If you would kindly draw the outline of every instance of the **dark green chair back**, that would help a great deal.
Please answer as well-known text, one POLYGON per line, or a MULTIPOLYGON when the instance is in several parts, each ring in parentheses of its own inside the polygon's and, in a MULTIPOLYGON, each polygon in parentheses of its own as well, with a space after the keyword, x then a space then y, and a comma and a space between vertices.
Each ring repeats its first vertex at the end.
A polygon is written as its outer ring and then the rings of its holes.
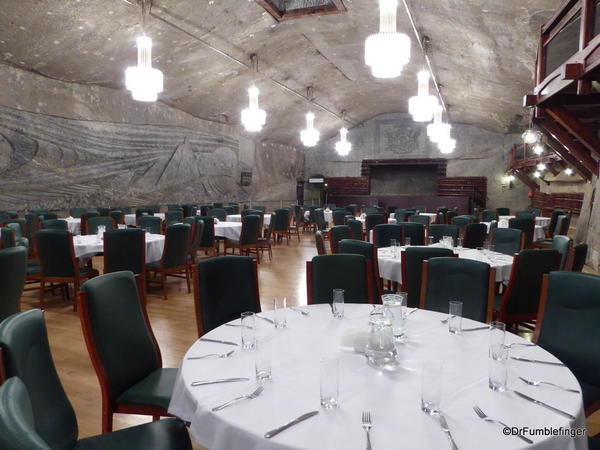
POLYGON ((16 247, 16 239, 15 232, 13 229, 6 227, 2 227, 0 230, 0 248, 5 248, 3 249, 9 248, 16 247))
POLYGON ((323 206, 324 209, 328 209, 332 210, 336 209, 336 204, 330 203, 325 203, 323 206))
POLYGON ((106 207, 101 207, 97 208, 97 210, 100 215, 100 216, 107 217, 108 217, 110 212, 110 208, 106 207))
POLYGON ((88 222, 91 218, 98 217, 99 217, 99 213, 95 212, 86 212, 81 215, 80 219, 81 221, 80 226, 81 230, 81 234, 93 234, 88 232, 87 233, 88 227, 88 222))
POLYGON ((517 229, 507 228, 496 228, 491 234, 491 242, 494 247, 494 251, 497 252, 509 255, 513 255, 519 252, 521 249, 522 231, 517 229))
POLYGON ((162 221, 160 217, 153 216, 147 215, 138 217, 137 224, 139 228, 149 231, 152 234, 161 234, 161 227, 162 221))
POLYGON ((72 234, 64 230, 40 230, 37 235, 37 246, 38 256, 44 277, 58 277, 62 278, 71 277, 75 277, 79 270, 74 254, 73 241, 72 234))
POLYGON ((104 272, 107 273, 123 271, 130 271, 136 274, 141 274, 144 272, 146 247, 145 240, 145 232, 141 229, 129 228, 127 229, 119 229, 107 230, 104 236, 103 244, 104 256, 104 272))
POLYGON ((347 205, 346 208, 348 210, 350 214, 354 216, 357 214, 358 210, 358 205, 356 204, 349 204, 351 205, 347 205))
POLYGON ((56 219, 58 218, 58 214, 49 212, 45 212, 44 214, 38 214, 38 216, 43 216, 43 219, 48 219, 46 220, 52 219, 56 219))
POLYGON ((315 222, 317 226, 317 229, 323 231, 327 230, 328 226, 327 222, 326 222, 323 209, 319 208, 318 208, 314 210, 314 214, 315 222))
POLYGON ((344 254, 314 256, 312 261, 307 262, 307 288, 309 304, 332 303, 333 289, 345 289, 345 303, 372 303, 372 289, 370 292, 370 277, 368 277, 368 267, 366 259, 362 255, 344 254))
POLYGON ((316 219, 315 212, 318 207, 313 205, 309 206, 308 206, 307 210, 309 213, 308 221, 312 223, 316 223, 316 219))
POLYGON ((77 208, 71 208, 70 211, 70 216, 74 218, 80 218, 82 214, 83 214, 89 211, 88 210, 87 208, 79 208, 75 207, 77 208))
POLYGON ((266 206, 253 205, 252 209, 260 211, 264 214, 266 211, 266 206))
POLYGON ((9 222, 5 225, 7 229, 11 229, 14 233, 15 244, 29 248, 29 240, 23 236, 21 224, 17 222, 9 222))
POLYGON ((525 248, 529 248, 532 246, 535 229, 535 219, 530 219, 526 218, 520 219, 514 218, 509 220, 509 228, 517 229, 521 230, 524 234, 524 242, 525 248))
POLYGON ((221 202, 213 202, 212 207, 215 208, 223 208, 223 203, 221 202))
POLYGON ((392 214, 397 210, 397 206, 389 205, 387 207, 387 213, 391 215, 392 214))
POLYGON ((124 219, 125 213, 121 210, 111 210, 109 216, 110 217, 114 220, 117 225, 120 224, 124 224, 124 219))
MULTIPOLYGON (((184 204, 182 206, 184 217, 192 217, 197 215, 197 206, 192 204, 184 204)), ((237 206, 233 206, 234 209, 233 214, 237 214, 239 209, 237 206)))
POLYGON ((242 226, 240 236, 239 245, 249 245, 256 244, 260 236, 260 229, 261 217, 257 215, 248 215, 242 218, 242 226))
POLYGON ((496 211, 498 216, 506 216, 510 215, 510 209, 505 207, 499 207, 501 208, 497 208, 496 211))
POLYGON ((191 232, 191 226, 188 224, 176 224, 166 227, 165 236, 165 244, 163 254, 161 260, 161 268, 174 268, 183 266, 186 264, 191 232))
POLYGON ((390 247, 391 243, 390 244, 391 239, 395 239, 398 245, 402 245, 403 241, 403 229, 401 225, 395 224, 377 224, 373 229, 373 237, 372 242, 379 248, 386 247, 390 247))
POLYGON ((433 238, 434 243, 438 242, 445 236, 451 236, 455 247, 457 243, 458 233, 458 228, 456 225, 442 224, 436 224, 438 223, 430 225, 428 232, 428 236, 433 238))
POLYGON ((327 254, 325 247, 322 231, 316 231, 315 234, 315 242, 318 255, 323 255, 327 254))
POLYGON ((427 247, 409 247, 401 253, 402 285, 403 291, 407 293, 407 305, 411 307, 417 307, 419 304, 422 276, 422 263, 430 258, 441 257, 454 257, 453 250, 443 248, 427 247))
POLYGON ((541 209, 539 208, 530 208, 528 211, 533 214, 534 214, 535 217, 541 216, 541 209))
MULTIPOLYGON (((366 217, 365 218, 365 227, 367 234, 376 226, 385 223, 385 216, 384 214, 374 213, 367 213, 366 217)), ((369 208, 364 208, 367 209, 369 208)))
POLYGON ((258 215, 260 216, 264 214, 262 211, 251 209, 245 209, 241 211, 241 216, 244 217, 248 215, 258 215))
POLYGON ((204 223, 203 230, 199 244, 200 248, 213 248, 215 245, 214 221, 212 216, 197 216, 197 220, 202 220, 204 223))
POLYGON ((201 205, 200 210, 200 215, 204 217, 208 217, 209 215, 209 213, 212 208, 212 206, 210 205, 201 205))
POLYGON ((420 246, 425 245, 425 227, 420 223, 406 222, 397 223, 397 225, 403 228, 403 233, 404 243, 406 243, 406 238, 411 238, 411 245, 415 245, 420 246))
POLYGON ((122 210, 121 211, 125 214, 131 214, 132 212, 132 207, 130 206, 119 206, 114 209, 122 210))
POLYGON ((456 216, 451 219, 451 224, 458 226, 459 230, 460 230, 464 229, 467 225, 474 222, 473 216, 467 215, 463 215, 459 216, 456 216))
POLYGON ((198 332, 200 336, 223 324, 240 317, 243 312, 261 312, 256 262, 251 257, 241 256, 220 256, 200 261, 197 265, 197 276, 194 283, 194 295, 198 332))
POLYGON ((10 315, 17 313, 20 309, 20 302, 26 278, 27 264, 27 251, 23 246, 1 249, 0 252, 0 322, 10 315))
POLYGON ((337 209, 333 211, 333 221, 334 225, 343 225, 345 224, 346 216, 348 215, 348 211, 344 209, 337 209))
POLYGON ((561 360, 573 373, 581 385, 584 405, 586 408, 600 400, 600 330, 600 294, 600 277, 596 275, 570 272, 551 272, 547 278, 547 296, 545 300, 545 306, 542 310, 543 315, 538 316, 538 327, 537 344, 561 360))
POLYGON ((410 216, 409 221, 415 223, 419 223, 428 228, 430 225, 431 218, 429 216, 423 215, 417 215, 415 214, 410 216))
POLYGON ((331 228, 329 234, 331 250, 331 254, 339 253, 339 242, 344 239, 352 239, 352 233, 350 227, 346 225, 336 225, 331 228))
POLYGON ((160 212, 160 205, 144 205, 146 206, 142 206, 142 208, 148 211, 153 213, 157 213, 160 212))
POLYGON ((556 235, 568 235, 569 228, 570 224, 570 217, 566 215, 561 215, 557 217, 556 227, 555 225, 553 236, 556 235))
POLYGON ((482 322, 488 321, 488 312, 491 316, 494 280, 490 280, 490 265, 486 263, 464 258, 448 257, 435 257, 429 259, 425 265, 427 273, 426 286, 423 308, 429 310, 445 313, 449 312, 449 301, 461 301, 463 305, 462 317, 482 322))
POLYGON ((422 212, 426 212, 426 207, 422 205, 416 205, 418 206, 413 206, 410 208, 416 211, 422 212))
POLYGON ((445 215, 446 215, 446 221, 448 224, 452 224, 453 223, 452 221, 456 216, 457 218, 458 214, 457 212, 453 210, 449 210, 445 215))
MULTIPOLYGON (((26 387, 31 397, 31 411, 28 422, 35 424, 35 431, 48 447, 19 447, 36 449, 71 450, 75 448, 78 434, 78 428, 74 410, 66 395, 55 368, 49 345, 47 331, 42 310, 34 309, 13 315, 0 323, 0 345, 3 349, 5 370, 7 378, 18 377, 26 387)), ((128 366, 133 361, 124 361, 124 367, 128 366)), ((130 354, 130 359, 137 360, 137 355, 133 358, 130 354)))
POLYGON ((497 220, 497 216, 496 211, 495 211, 491 209, 484 209, 482 213, 482 217, 481 221, 484 222, 490 222, 493 220, 497 220))
POLYGON ((515 218, 520 219, 522 218, 527 219, 535 219, 535 214, 534 214, 529 211, 517 211, 515 214, 515 218))
POLYGON ((165 213, 165 221, 167 226, 170 225, 178 223, 183 223, 183 210, 180 208, 176 210, 170 210, 166 212, 165 213))
POLYGON ((560 261, 558 270, 564 270, 573 246, 573 240, 567 236, 561 235, 554 235, 552 239, 552 244, 551 248, 559 252, 560 256, 560 261))
POLYGON ((556 224, 558 217, 565 214, 564 210, 558 209, 552 211, 550 218, 550 222, 547 229, 551 238, 553 235, 555 230, 556 224))
POLYGON ((197 251, 199 250, 200 244, 204 229, 204 221, 197 218, 199 216, 191 216, 183 219, 183 223, 189 224, 191 227, 191 236, 188 254, 195 263, 197 251))
POLYGON ((96 234, 99 226, 104 226, 106 231, 117 228, 115 222, 113 218, 108 216, 101 216, 99 217, 93 217, 88 220, 88 234, 96 234))
POLYGON ((588 245, 584 243, 574 245, 573 250, 573 258, 571 270, 577 272, 581 272, 585 265, 588 249, 588 245))
POLYGON ((352 235, 352 239, 358 240, 362 240, 363 236, 363 225, 361 221, 354 219, 348 219, 347 222, 347 226, 349 226, 351 230, 352 235))
POLYGON ((380 213, 378 208, 375 206, 370 206, 372 207, 367 207, 363 208, 363 213, 367 215, 374 214, 378 214, 380 213))
POLYGON ((288 209, 277 209, 274 211, 274 215, 272 215, 271 220, 273 223, 273 231, 287 231, 289 226, 289 213, 290 213, 288 209))
POLYGON ((106 377, 110 399, 115 402, 120 395, 156 370, 162 367, 160 356, 144 312, 133 273, 126 270, 102 275, 85 282, 81 287, 86 296, 79 314, 90 323, 91 341, 106 377))
POLYGON ((138 219, 143 216, 153 216, 154 214, 154 209, 143 207, 139 207, 141 208, 136 208, 136 218, 138 219))
MULTIPOLYGON (((22 237, 26 236, 26 219, 22 218, 10 218, 12 219, 0 220, 1 225, 4 226, 8 226, 11 224, 17 224, 19 225, 19 229, 18 233, 20 233, 15 237, 22 237)), ((15 232, 17 232, 16 229, 15 232)))
POLYGON ((222 208, 226 211, 227 215, 231 215, 235 214, 235 212, 236 208, 232 206, 225 206, 222 208))
POLYGON ((208 213, 212 216, 215 217, 220 221, 226 221, 226 219, 227 213, 225 209, 221 208, 214 208, 208 213))
POLYGON ((167 208, 168 211, 172 210, 176 210, 183 209, 181 204, 169 204, 168 203, 167 208))
POLYGON ((34 214, 29 213, 25 215, 25 236, 29 239, 31 240, 34 234, 35 230, 36 220, 37 215, 36 217, 34 214))
POLYGON ((373 297, 376 301, 377 304, 383 291, 382 281, 379 272, 377 253, 377 248, 374 244, 360 240, 348 239, 343 239, 339 244, 339 253, 362 255, 366 260, 370 262, 372 270, 371 271, 372 276, 371 283, 373 290, 373 297))
POLYGON ((463 247, 468 248, 472 248, 483 247, 487 234, 487 225, 480 223, 471 223, 466 225, 463 243, 463 247))

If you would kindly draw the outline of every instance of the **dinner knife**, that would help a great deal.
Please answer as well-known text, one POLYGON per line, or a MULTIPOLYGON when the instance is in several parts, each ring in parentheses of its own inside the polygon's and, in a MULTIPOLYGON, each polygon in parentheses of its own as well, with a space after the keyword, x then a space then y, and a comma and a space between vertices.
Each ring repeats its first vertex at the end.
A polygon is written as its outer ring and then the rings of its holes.
POLYGON ((238 345, 238 344, 234 342, 229 341, 206 338, 204 338, 204 337, 199 339, 201 341, 219 343, 229 345, 239 346, 238 345))
POLYGON ((528 396, 522 393, 515 390, 513 392, 522 398, 535 404, 537 404, 555 412, 564 416, 572 420, 576 420, 574 416, 550 405, 538 400, 528 396))
POLYGON ((476 331, 485 330, 489 329, 489 326, 482 326, 484 327, 479 327, 463 329, 462 328, 461 332, 467 332, 476 331))
POLYGON ((319 410, 315 410, 304 414, 293 420, 277 428, 267 432, 264 436, 266 438, 271 438, 275 436, 285 430, 315 415, 319 414, 319 410))
POLYGON ((524 362, 538 363, 543 364, 561 366, 565 367, 565 364, 558 362, 544 361, 542 360, 530 359, 519 357, 511 356, 511 359, 524 362))
POLYGON ((452 450, 458 450, 458 448, 452 436, 446 420, 444 416, 440 413, 439 412, 439 416, 440 424, 442 429, 449 439, 452 447, 452 450))
POLYGON ((224 378, 226 379, 205 380, 192 382, 191 385, 193 387, 214 384, 227 383, 234 382, 249 381, 249 378, 224 378))
POLYGON ((259 314, 256 314, 256 317, 258 317, 263 320, 264 320, 272 324, 274 324, 274 321, 271 319, 266 317, 259 314))

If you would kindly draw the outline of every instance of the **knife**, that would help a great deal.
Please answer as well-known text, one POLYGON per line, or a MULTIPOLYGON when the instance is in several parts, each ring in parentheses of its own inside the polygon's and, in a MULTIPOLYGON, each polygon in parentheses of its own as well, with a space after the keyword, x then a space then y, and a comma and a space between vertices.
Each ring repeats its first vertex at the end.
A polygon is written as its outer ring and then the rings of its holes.
POLYGON ((452 450, 458 450, 458 448, 452 436, 446 420, 444 416, 440 413, 439 414, 439 418, 441 427, 443 431, 447 436, 450 441, 452 448, 452 450))
POLYGON ((219 343, 229 345, 239 346, 238 345, 238 344, 234 342, 221 340, 206 338, 203 337, 203 338, 198 339, 201 341, 219 343))
POLYGON ((193 387, 206 385, 215 384, 234 382, 249 381, 249 378, 227 378, 225 379, 208 380, 198 381, 192 382, 191 385, 193 387))
POLYGON ((543 364, 561 366, 565 367, 565 364, 564 364, 560 362, 553 362, 540 360, 530 359, 520 357, 516 357, 512 356, 511 359, 524 362, 538 363, 543 364))
POLYGON ((257 318, 258 316, 259 318, 264 320, 272 324, 274 324, 274 321, 271 319, 266 317, 259 314, 255 314, 257 318))
POLYGON ((533 398, 526 395, 515 390, 513 392, 524 399, 529 401, 535 404, 537 404, 555 412, 573 420, 575 420, 574 416, 561 410, 550 405, 533 398))
POLYGON ((275 436, 281 432, 307 419, 315 415, 319 414, 319 410, 315 410, 308 413, 304 414, 293 420, 287 423, 282 426, 267 432, 264 436, 266 438, 271 438, 275 436))
POLYGON ((462 328, 461 332, 466 332, 477 331, 489 329, 489 326, 482 326, 484 327, 479 327, 463 329, 462 328))

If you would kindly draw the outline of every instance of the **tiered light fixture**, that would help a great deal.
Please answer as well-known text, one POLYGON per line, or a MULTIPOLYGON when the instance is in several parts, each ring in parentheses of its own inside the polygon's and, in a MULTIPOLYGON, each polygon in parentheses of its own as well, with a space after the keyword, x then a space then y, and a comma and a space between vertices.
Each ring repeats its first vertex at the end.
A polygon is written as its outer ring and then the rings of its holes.
POLYGON ((544 144, 540 142, 536 142, 532 147, 532 151, 537 155, 540 155, 544 153, 545 149, 545 148, 544 144))
POLYGON ((249 103, 249 107, 241 111, 241 120, 247 132, 257 132, 261 131, 266 122, 266 112, 259 108, 258 98, 259 94, 258 87, 253 86, 248 89, 249 103))
POLYGON ((537 166, 537 170, 541 172, 545 170, 546 170, 546 165, 544 163, 540 162, 537 166))
POLYGON ((438 105, 438 101, 436 97, 432 95, 429 95, 429 87, 430 73, 426 70, 421 70, 418 74, 418 95, 410 98, 409 101, 408 111, 412 116, 414 121, 419 122, 428 122, 432 120, 435 110, 438 105))
POLYGON ((456 146, 456 140, 452 138, 448 137, 449 138, 445 139, 438 143, 438 145, 440 152, 444 154, 448 154, 453 152, 456 146))
POLYGON ((564 173, 568 176, 574 175, 573 174, 574 172, 572 168, 568 167, 564 170, 564 173))
POLYGON ((405 34, 397 32, 396 16, 398 3, 397 0, 379 0, 380 18, 380 28, 379 33, 371 35, 366 39, 365 46, 365 63, 371 67, 373 76, 377 78, 394 78, 400 76, 403 68, 410 60, 411 41, 409 37, 405 34))
POLYGON ((307 147, 314 147, 318 143, 320 138, 320 134, 318 130, 314 128, 314 123, 315 115, 312 113, 306 113, 307 128, 301 131, 300 137, 303 144, 307 147))
POLYGON ((451 126, 447 123, 443 122, 443 107, 438 103, 434 109, 433 116, 433 123, 427 125, 427 134, 430 139, 432 143, 438 143, 443 140, 450 137, 450 132, 451 126))
POLYGON ((541 133, 530 128, 529 128, 522 134, 522 138, 525 144, 532 145, 540 141, 541 137, 541 133))
POLYGON ((340 130, 340 141, 337 142, 335 146, 336 152, 341 156, 346 156, 350 153, 351 149, 351 143, 347 139, 348 130, 343 126, 340 130))

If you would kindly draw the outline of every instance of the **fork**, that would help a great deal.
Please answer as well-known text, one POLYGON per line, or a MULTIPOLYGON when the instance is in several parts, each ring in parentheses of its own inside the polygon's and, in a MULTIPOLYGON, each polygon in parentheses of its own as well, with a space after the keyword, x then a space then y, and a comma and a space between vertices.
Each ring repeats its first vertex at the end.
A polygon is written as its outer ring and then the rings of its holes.
POLYGON ((362 411, 362 427, 366 430, 367 436, 367 450, 372 450, 370 438, 370 430, 372 427, 370 412, 366 411, 362 411))
POLYGON ((528 380, 520 376, 519 375, 519 379, 520 379, 527 384, 534 386, 547 385, 555 387, 568 392, 579 393, 580 393, 580 391, 575 389, 566 388, 562 386, 549 382, 544 381, 540 381, 528 380))
POLYGON ((290 309, 303 315, 304 316, 308 316, 309 314, 309 313, 301 309, 293 307, 290 307, 290 309))
MULTIPOLYGON (((473 408, 476 414, 483 420, 487 422, 494 423, 495 423, 502 426, 506 428, 512 428, 503 422, 499 420, 488 417, 476 404, 473 408)), ((526 437, 520 434, 517 434, 517 436, 526 442, 533 445, 533 441, 526 437)))
POLYGON ((536 344, 532 343, 512 343, 504 346, 509 349, 515 346, 523 346, 527 347, 532 346, 536 346, 536 344))
POLYGON ((212 409, 213 412, 222 410, 223 409, 229 406, 242 400, 249 399, 253 399, 257 397, 261 394, 264 389, 264 387, 263 386, 259 386, 255 391, 250 394, 241 396, 233 399, 221 405, 217 406, 213 408, 212 409))
POLYGON ((221 354, 217 353, 213 353, 200 356, 190 357, 186 358, 189 360, 194 360, 203 359, 209 357, 227 358, 233 354, 235 350, 225 353, 221 354))

